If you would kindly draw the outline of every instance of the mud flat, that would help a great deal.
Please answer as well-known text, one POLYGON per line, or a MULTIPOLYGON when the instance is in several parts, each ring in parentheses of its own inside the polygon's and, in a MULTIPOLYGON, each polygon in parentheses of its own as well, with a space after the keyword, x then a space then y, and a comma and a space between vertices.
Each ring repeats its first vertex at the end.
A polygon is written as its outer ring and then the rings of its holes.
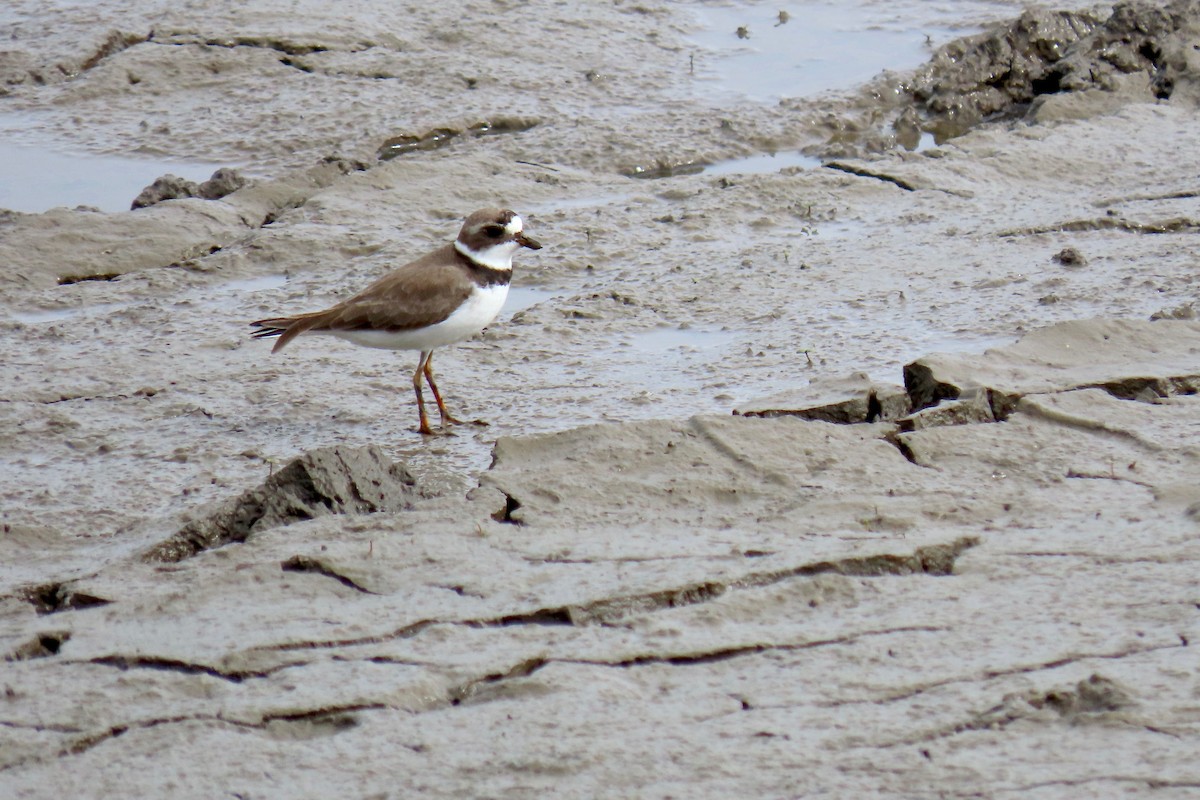
MULTIPOLYGON (((15 33, 0 61, 0 122, 12 131, 61 130, 69 119, 96 151, 235 167, 246 185, 118 212, 75 207, 0 215, 0 796, 82 796, 402 797, 959 796, 1195 795, 1200 785, 1195 643, 1200 635, 1200 407, 1195 234, 1200 226, 1196 3, 1126 3, 1109 10, 1022 12, 1008 4, 963 4, 969 24, 1011 18, 934 52, 926 65, 839 95, 762 103, 710 90, 725 53, 700 44, 694 7, 497 5, 258 12, 217 4, 202 16, 161 3, 99 3, 69 13, 50 3, 18 3, 0 15, 15 33), (465 212, 497 202, 516 207, 546 248, 519 261, 513 307, 482 337, 439 355, 441 381, 455 407, 492 425, 423 441, 414 431, 406 358, 316 340, 275 358, 245 336, 248 319, 320 306, 451 235, 465 212), (487 17, 486 38, 464 22, 487 17)), ((771 25, 779 9, 749 8, 748 31, 771 25)))

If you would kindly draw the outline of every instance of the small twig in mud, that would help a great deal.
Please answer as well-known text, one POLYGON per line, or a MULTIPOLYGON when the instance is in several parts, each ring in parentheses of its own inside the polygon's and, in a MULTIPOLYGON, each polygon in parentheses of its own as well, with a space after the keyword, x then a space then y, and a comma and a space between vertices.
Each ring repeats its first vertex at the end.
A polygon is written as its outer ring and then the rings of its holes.
POLYGON ((516 160, 515 163, 519 164, 532 166, 544 169, 553 172, 558 172, 559 170, 550 166, 536 162, 524 160, 516 160))

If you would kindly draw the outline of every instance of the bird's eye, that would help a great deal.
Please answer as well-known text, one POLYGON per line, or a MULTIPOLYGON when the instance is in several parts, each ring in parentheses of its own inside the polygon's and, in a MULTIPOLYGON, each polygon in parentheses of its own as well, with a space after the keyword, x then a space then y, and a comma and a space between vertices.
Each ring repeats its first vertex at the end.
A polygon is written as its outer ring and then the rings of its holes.
POLYGON ((485 235, 493 239, 498 239, 503 235, 504 231, 502 227, 495 225, 489 225, 484 230, 485 235))

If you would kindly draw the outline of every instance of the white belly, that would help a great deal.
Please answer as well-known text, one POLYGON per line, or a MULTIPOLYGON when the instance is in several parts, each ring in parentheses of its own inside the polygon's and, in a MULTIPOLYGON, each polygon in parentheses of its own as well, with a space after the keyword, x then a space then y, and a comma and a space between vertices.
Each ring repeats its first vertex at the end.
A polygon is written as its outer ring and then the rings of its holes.
POLYGON ((327 332, 333 335, 362 346, 384 349, 427 351, 472 337, 493 321, 502 309, 508 293, 508 285, 493 285, 488 287, 477 287, 462 305, 445 320, 426 328, 395 332, 362 330, 327 332))

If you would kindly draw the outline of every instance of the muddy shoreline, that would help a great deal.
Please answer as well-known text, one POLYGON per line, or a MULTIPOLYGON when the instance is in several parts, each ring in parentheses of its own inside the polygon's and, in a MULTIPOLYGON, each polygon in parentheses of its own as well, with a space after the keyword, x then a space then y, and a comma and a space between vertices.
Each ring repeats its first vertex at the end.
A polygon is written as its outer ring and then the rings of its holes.
MULTIPOLYGON (((932 28, 983 32, 933 49, 926 64, 823 97, 754 102, 718 86, 722 58, 747 57, 804 17, 747 5, 748 37, 715 49, 697 44, 698 19, 737 12, 695 3, 590 7, 473 2, 417 8, 258 9, 99 2, 69 13, 55 3, 21 2, 0 14, 14 34, 0 58, 0 126, 17 138, 70 125, 96 151, 235 166, 243 178, 198 197, 180 180, 135 211, 0 212, 0 657, 0 795, 18 797, 138 795, 316 797, 346 790, 368 797, 631 796, 1078 796, 1079 790, 1184 797, 1198 789, 1196 691, 1200 326, 1195 320, 1200 3, 1173 2, 1061 11, 971 1, 921 17, 932 28), (453 235, 464 213, 492 203, 516 207, 545 248, 518 263, 511 306, 483 336, 439 354, 439 381, 457 408, 492 425, 426 441, 413 432, 408 357, 318 340, 273 357, 244 324, 287 309, 319 308, 453 235)), ((913 10, 862 3, 866 16, 913 10)))

